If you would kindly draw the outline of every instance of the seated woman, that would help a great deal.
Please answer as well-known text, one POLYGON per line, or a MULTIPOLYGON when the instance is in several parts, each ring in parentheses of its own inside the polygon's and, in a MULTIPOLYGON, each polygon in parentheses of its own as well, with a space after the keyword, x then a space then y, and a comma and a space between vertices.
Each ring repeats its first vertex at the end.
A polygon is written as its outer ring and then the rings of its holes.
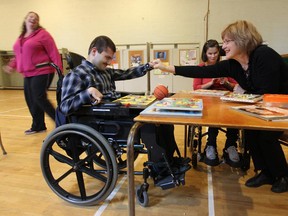
MULTIPOLYGON (((221 78, 194 78, 193 82, 193 86, 194 90, 201 89, 226 90, 233 91, 233 89, 237 83, 234 79, 230 78, 223 77, 221 78)), ((223 151, 224 156, 229 156, 224 158, 230 166, 240 166, 240 159, 237 150, 238 129, 233 129, 227 128, 226 137, 226 142, 223 151)), ((217 137, 219 132, 219 128, 209 127, 208 130, 208 137, 206 145, 204 152, 205 152, 203 160, 206 164, 211 166, 215 166, 219 164, 219 160, 217 148, 217 137)), ((203 47, 201 56, 202 62, 199 66, 213 65, 220 60, 220 48, 219 43, 215 40, 210 39, 206 42, 203 47)))

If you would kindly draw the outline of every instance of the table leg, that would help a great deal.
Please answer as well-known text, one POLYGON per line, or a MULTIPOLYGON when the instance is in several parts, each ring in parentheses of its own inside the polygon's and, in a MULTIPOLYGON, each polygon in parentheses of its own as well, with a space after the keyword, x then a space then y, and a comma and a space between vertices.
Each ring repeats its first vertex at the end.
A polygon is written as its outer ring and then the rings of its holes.
POLYGON ((135 197, 134 178, 134 139, 136 134, 142 123, 136 121, 130 130, 127 141, 127 165, 128 171, 127 169, 128 181, 128 200, 129 212, 129 216, 134 216, 135 214, 135 197))

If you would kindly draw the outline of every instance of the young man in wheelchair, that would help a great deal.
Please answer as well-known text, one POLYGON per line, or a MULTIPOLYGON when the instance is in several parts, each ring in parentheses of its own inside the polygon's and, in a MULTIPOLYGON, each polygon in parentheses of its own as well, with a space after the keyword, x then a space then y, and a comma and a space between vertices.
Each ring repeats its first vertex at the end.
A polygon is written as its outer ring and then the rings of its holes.
MULTIPOLYGON (((112 101, 121 97, 120 93, 116 91, 115 81, 120 80, 126 80, 144 76, 148 72, 153 69, 149 63, 135 67, 130 68, 126 70, 114 69, 107 67, 111 62, 116 51, 116 47, 112 40, 106 36, 99 36, 92 41, 89 48, 87 60, 83 60, 81 64, 69 72, 64 78, 62 88, 60 111, 66 115, 72 114, 81 108, 84 104, 96 104, 102 101, 112 101)), ((145 124, 140 130, 142 140, 148 150, 149 161, 160 165, 155 167, 155 169, 168 169, 161 166, 162 162, 168 162, 170 166, 169 169, 176 173, 184 173, 192 167, 188 164, 191 160, 180 157, 174 157, 174 153, 177 149, 177 145, 174 136, 174 125, 161 125, 157 126, 150 124, 145 124)))

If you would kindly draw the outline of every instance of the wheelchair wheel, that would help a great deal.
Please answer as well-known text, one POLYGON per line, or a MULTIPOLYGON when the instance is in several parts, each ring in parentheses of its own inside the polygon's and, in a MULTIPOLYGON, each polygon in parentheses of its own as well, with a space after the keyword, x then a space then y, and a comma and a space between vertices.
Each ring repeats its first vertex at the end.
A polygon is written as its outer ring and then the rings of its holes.
POLYGON ((57 128, 51 133, 47 137, 44 141, 41 151, 41 156, 40 160, 42 173, 49 187, 61 198, 69 203, 81 205, 94 205, 106 199, 114 188, 118 177, 118 169, 114 151, 105 138, 95 130, 88 126, 80 124, 67 124, 57 128), (105 169, 97 165, 93 160, 101 153, 104 162, 105 160, 105 169))
POLYGON ((144 207, 147 207, 149 202, 149 199, 147 190, 143 190, 142 187, 143 186, 138 186, 136 189, 136 194, 137 200, 140 205, 144 207))
MULTIPOLYGON (((124 147, 117 145, 113 145, 112 143, 112 147, 114 150, 116 157, 117 164, 119 169, 123 169, 127 167, 127 153, 126 146, 124 147)), ((106 164, 105 159, 101 153, 98 153, 94 160, 95 164, 96 163, 100 166, 104 168, 106 167, 106 164)), ((139 153, 143 153, 143 149, 142 151, 137 149, 138 148, 134 148, 134 161, 136 160, 139 154, 139 153)))

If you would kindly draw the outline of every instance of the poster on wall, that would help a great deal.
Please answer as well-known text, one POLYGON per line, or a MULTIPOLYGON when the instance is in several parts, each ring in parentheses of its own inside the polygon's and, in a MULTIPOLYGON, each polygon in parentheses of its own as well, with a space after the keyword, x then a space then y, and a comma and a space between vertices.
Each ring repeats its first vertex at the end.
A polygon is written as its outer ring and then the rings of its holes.
POLYGON ((179 64, 182 66, 192 65, 196 65, 197 63, 197 50, 195 49, 180 49, 179 52, 179 64))
POLYGON ((111 63, 111 67, 114 69, 118 69, 121 68, 120 61, 120 52, 121 51, 117 50, 114 55, 111 63))
MULTIPOLYGON (((163 64, 168 65, 169 65, 169 50, 154 50, 153 54, 154 59, 159 59, 161 60, 163 64)), ((153 69, 154 75, 166 75, 170 73, 163 71, 162 71, 158 69, 155 69, 154 71, 153 69)))
POLYGON ((154 50, 154 58, 159 59, 163 62, 169 62, 169 50, 154 50))
POLYGON ((130 50, 129 53, 129 67, 136 67, 140 65, 141 64, 143 64, 144 60, 144 55, 143 50, 130 50))

